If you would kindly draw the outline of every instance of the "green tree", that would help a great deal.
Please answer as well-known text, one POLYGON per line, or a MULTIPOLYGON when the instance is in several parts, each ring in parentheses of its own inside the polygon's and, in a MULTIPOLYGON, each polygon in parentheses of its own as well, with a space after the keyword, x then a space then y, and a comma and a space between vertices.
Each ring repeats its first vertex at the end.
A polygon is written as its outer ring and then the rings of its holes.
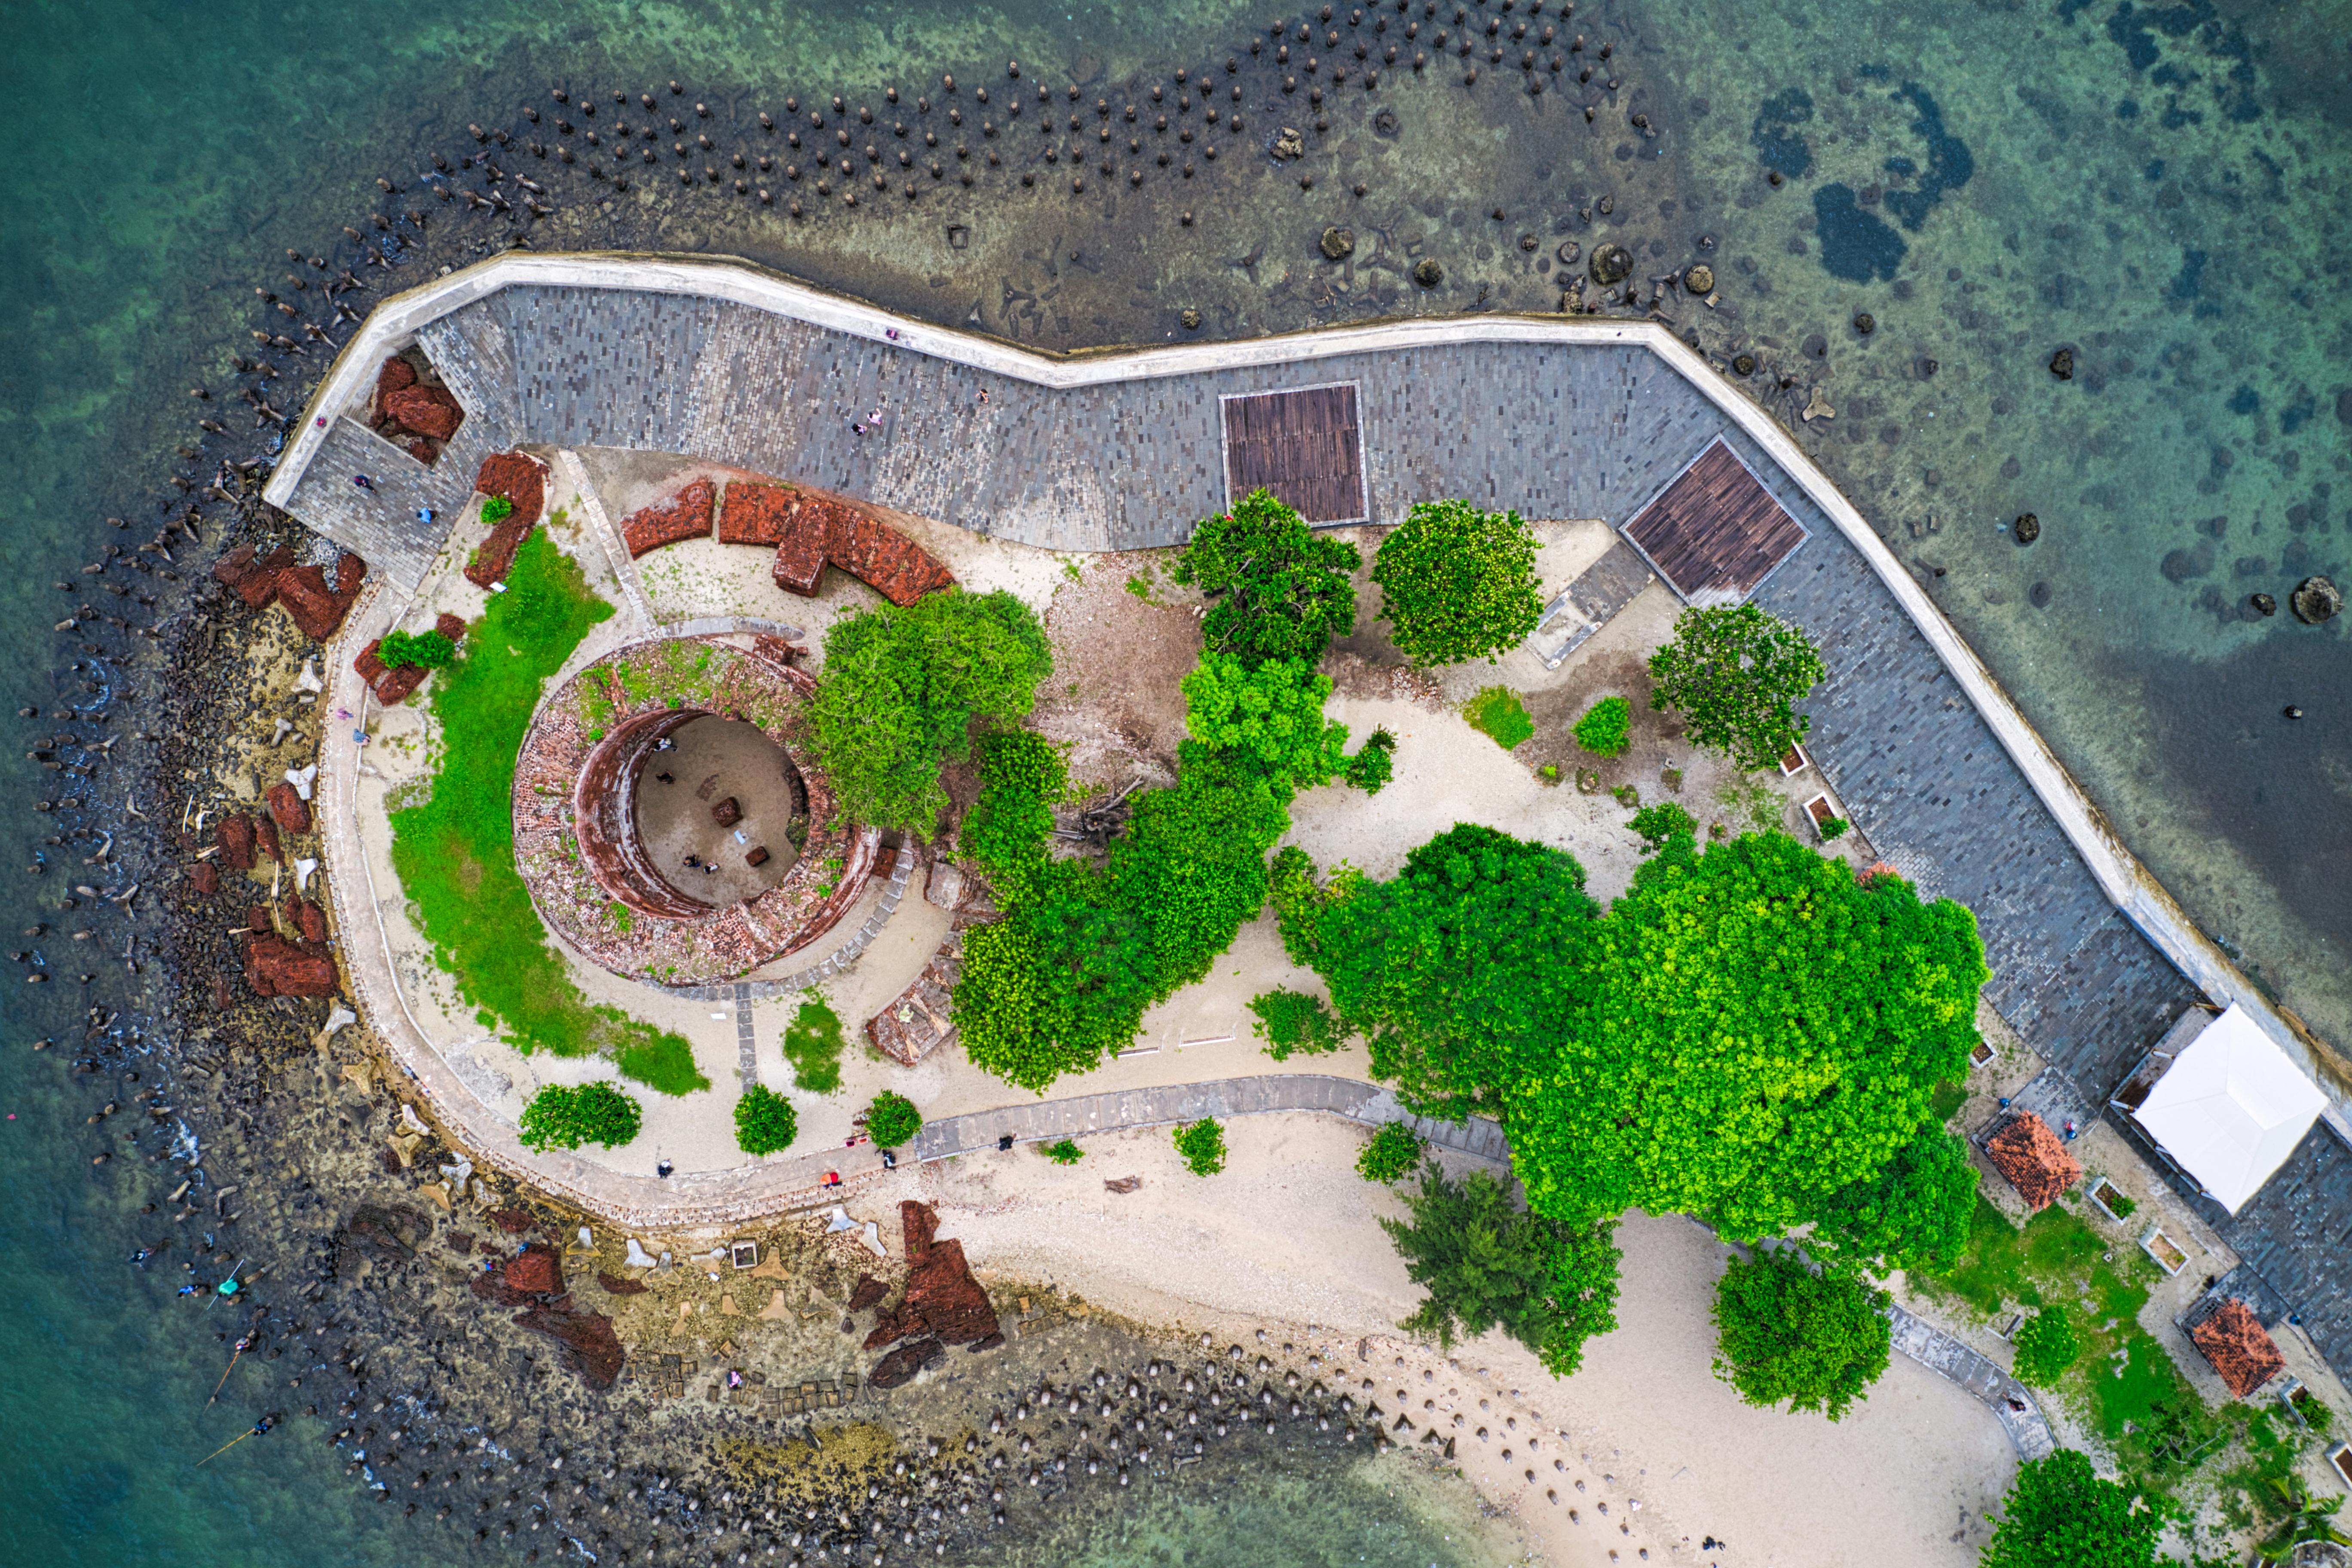
POLYGON ((1297 790, 1324 784, 1345 766, 1346 726, 1324 719, 1322 710, 1333 683, 1300 660, 1267 660, 1253 667, 1233 656, 1211 653, 1183 680, 1190 750, 1180 748, 1180 762, 1187 770, 1205 770, 1223 780, 1263 779, 1278 801, 1287 804, 1297 790))
POLYGON ((1342 774, 1347 783, 1369 795, 1376 795, 1391 780, 1393 770, 1392 756, 1397 744, 1397 738, 1384 728, 1377 728, 1365 741, 1360 750, 1347 758, 1342 774))
POLYGON ((1654 853, 1679 840, 1685 853, 1695 843, 1696 824, 1688 812, 1674 802, 1660 802, 1638 809, 1627 825, 1641 839, 1648 851, 1654 853))
POLYGON ((415 667, 430 670, 444 668, 456 658, 456 644, 436 627, 416 635, 395 629, 385 634, 379 643, 376 652, 379 662, 388 668, 415 667))
POLYGON ((811 709, 816 748, 846 816, 853 821, 929 837, 949 800, 940 776, 942 765, 969 758, 972 728, 1011 725, 1032 710, 1036 685, 1052 672, 1051 648, 1034 615, 1011 594, 950 592, 929 595, 909 607, 878 606, 837 620, 825 636, 825 663, 811 709))
POLYGON ((794 1087, 810 1093, 831 1094, 841 1087, 840 1058, 845 1043, 840 1017, 813 986, 803 990, 803 998, 782 1038, 782 1053, 793 1068, 794 1087))
MULTIPOLYGON (((1948 900, 1924 906, 1905 880, 1887 874, 1860 884, 1849 868, 1777 833, 1743 836, 1699 853, 1679 837, 1646 861, 1604 920, 1578 924, 1584 995, 1556 992, 1527 1020, 1483 1031, 1493 1037, 1538 1036, 1539 1049, 1507 1047, 1480 1069, 1501 1091, 1517 1172, 1537 1210, 1575 1225, 1639 1207, 1702 1216, 1735 1240, 1783 1233, 1808 1219, 1813 1202, 1885 1167, 1932 1117, 1936 1085, 1966 1076, 1977 994, 1989 976, 1972 914, 1948 900)), ((1331 983, 1344 1018, 1355 1019, 1341 984, 1331 983)), ((1328 948, 1335 914, 1320 919, 1328 948)), ((1540 946, 1536 932, 1512 940, 1540 946)))
POLYGON ((922 1127, 923 1119, 910 1100, 895 1092, 887 1090, 877 1094, 867 1110, 866 1124, 867 1134, 877 1148, 895 1149, 913 1139, 922 1127))
POLYGON ((1068 771, 1061 752, 1039 736, 1025 731, 999 731, 982 737, 974 751, 982 790, 962 826, 960 848, 986 874, 1002 901, 1018 901, 1051 859, 1048 847, 1055 823, 1052 806, 1069 796, 1068 771))
POLYGON ((1390 531, 1379 547, 1371 577, 1382 589, 1381 618, 1390 623, 1391 641, 1414 667, 1427 668, 1484 657, 1491 660, 1534 632, 1543 606, 1534 563, 1538 545, 1532 533, 1516 511, 1483 512, 1463 500, 1416 503, 1405 521, 1390 531))
POLYGON ((1318 997, 1281 987, 1256 995, 1248 1005, 1255 1017, 1253 1032, 1268 1042, 1265 1053, 1280 1062, 1293 1054, 1325 1054, 1339 1049, 1349 1032, 1318 997))
POLYGON ((1930 1119, 1878 1172, 1845 1184, 1806 1211, 1817 1226, 1806 1246, 1816 1258, 1834 1267, 1858 1268, 1878 1275, 1895 1268, 1939 1275, 1958 1263, 1965 1248, 1978 1195, 1979 1178, 1963 1140, 1940 1126, 1930 1109, 1930 1119))
POLYGON ((793 1142, 797 1131, 796 1111, 790 1101, 763 1085, 755 1084, 740 1097, 733 1112, 739 1148, 749 1154, 762 1155, 785 1149, 793 1142))
POLYGON ((2014 1376, 2028 1387, 2051 1388, 2080 1355, 2080 1344, 2066 1308, 2060 1303, 2045 1306, 2020 1328, 2015 1338, 2014 1376))
POLYGON ((1686 608, 1677 619, 1674 638, 1651 656, 1652 708, 1677 712, 1693 744, 1724 753, 1743 772, 1772 765, 1808 731, 1809 720, 1791 710, 1826 675, 1822 659, 1802 631, 1748 602, 1738 605, 1686 608))
POLYGON ((1889 1362, 1892 1330, 1883 1310, 1887 1298, 1852 1276, 1815 1273, 1792 1251, 1762 1252, 1751 1261, 1734 1260, 1718 1284, 1714 1316, 1719 1336, 1716 1374, 1734 1386, 1747 1404, 1767 1408, 1786 1401, 1792 1410, 1820 1410, 1834 1422, 1885 1373, 1889 1362))
POLYGON ((2335 1518, 2346 1500, 2340 1495, 2322 1500, 2311 1496, 2301 1474, 2291 1471, 2285 1475, 2263 1477, 2264 1513, 2277 1522, 2257 1545, 2256 1560, 2265 1563, 2285 1563, 2291 1561, 2297 1547, 2309 1542, 2352 1546, 2352 1541, 2336 1526, 2335 1518))
POLYGON ((1226 1149, 1222 1127, 1213 1118, 1178 1125, 1173 1134, 1173 1144, 1188 1170, 1196 1176, 1205 1177, 1218 1173, 1224 1168, 1226 1149))
POLYGON ((2145 1504, 2134 1488, 2098 1478, 2081 1451, 2062 1448, 2044 1458, 2021 1466, 2002 1508, 2002 1514, 1980 1559, 1979 1568, 2156 1568, 2163 1516, 2145 1504))
POLYGON ((1360 1153, 1356 1170, 1365 1180, 1385 1184, 1398 1181, 1418 1167, 1423 1155, 1423 1142, 1402 1121, 1384 1122, 1360 1153))
POLYGON ((1458 1186, 1434 1167, 1424 1172, 1420 1193, 1407 1197, 1410 1219, 1381 1221, 1406 1264, 1409 1277, 1428 1293, 1418 1310, 1399 1326, 1450 1350, 1458 1337, 1475 1336, 1498 1326, 1535 1352, 1552 1374, 1565 1378, 1578 1370, 1586 1340, 1614 1329, 1620 1252, 1613 1245, 1613 1221, 1585 1227, 1566 1226, 1517 1208, 1501 1184, 1484 1172, 1474 1172, 1458 1186))
POLYGON ((1630 702, 1623 696, 1611 696, 1594 704, 1577 722, 1572 730, 1581 749, 1597 755, 1613 757, 1620 755, 1630 747, 1630 702))
POLYGON ((1398 1081, 1400 1096, 1414 1112, 1457 1120, 1473 1110, 1497 1112, 1505 1091, 1542 1058, 1585 990, 1584 942, 1597 911, 1579 863, 1566 852, 1474 825, 1460 825, 1409 853, 1402 874, 1387 883, 1336 876, 1329 889, 1317 889, 1304 852, 1286 848, 1275 866, 1278 925, 1293 958, 1323 976, 1343 1024, 1366 1037, 1374 1077, 1398 1081))
POLYGON ((1196 584, 1213 603, 1202 624, 1205 648, 1213 653, 1234 656, 1248 667, 1276 659, 1317 664, 1334 638, 1349 635, 1354 630, 1355 599, 1352 574, 1361 564, 1357 548, 1342 540, 1316 536, 1298 514, 1261 488, 1243 499, 1229 514, 1202 520, 1177 557, 1171 574, 1179 584, 1196 584))
POLYGON ((550 1148, 576 1149, 588 1142, 613 1148, 627 1144, 638 1135, 642 1120, 640 1105, 611 1082, 600 1080, 578 1086, 545 1085, 524 1109, 520 1121, 520 1138, 526 1147, 542 1151, 550 1148))

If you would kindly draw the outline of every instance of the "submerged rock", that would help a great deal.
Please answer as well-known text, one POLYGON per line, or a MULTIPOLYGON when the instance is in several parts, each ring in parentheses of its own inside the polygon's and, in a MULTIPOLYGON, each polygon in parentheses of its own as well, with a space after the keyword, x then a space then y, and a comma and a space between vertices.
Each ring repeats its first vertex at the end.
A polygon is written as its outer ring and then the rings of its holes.
POLYGON ((2021 546, 2030 545, 2037 540, 2042 530, 2037 514, 2027 512, 2019 515, 2013 525, 2013 531, 2017 543, 2021 546))
POLYGON ((1319 247, 1325 257, 1335 261, 1343 259, 1351 255, 1355 247, 1355 239, 1351 230, 1335 226, 1328 226, 1320 236, 1319 247))
POLYGON ((1612 242, 1601 245, 1592 251, 1591 264, 1591 274, 1597 284, 1606 287, 1619 282, 1631 274, 1633 267, 1633 258, 1628 249, 1612 242))
POLYGON ((1413 280, 1423 289, 1434 289, 1444 280, 1444 268, 1434 258, 1424 258, 1413 269, 1413 280))
POLYGON ((2071 349, 2062 348, 2055 353, 2049 363, 2049 368, 2052 374, 2062 381, 2069 381, 2073 378, 2074 366, 2074 356, 2071 349))
POLYGON ((2259 616, 2267 617, 2276 615, 2277 602, 2273 595, 2264 592, 2258 592, 2251 595, 2249 602, 2251 607, 2259 616))
POLYGON ((1684 283, 1687 291, 1695 295, 1704 296, 1713 291, 1716 282, 1711 266, 1700 262, 1689 268, 1684 277, 1684 283))

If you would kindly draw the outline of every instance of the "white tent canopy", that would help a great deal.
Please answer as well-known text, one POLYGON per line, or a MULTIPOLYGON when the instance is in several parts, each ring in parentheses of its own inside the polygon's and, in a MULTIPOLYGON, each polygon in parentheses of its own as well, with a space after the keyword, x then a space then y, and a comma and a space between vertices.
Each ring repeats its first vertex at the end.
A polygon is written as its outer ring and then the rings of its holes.
POLYGON ((2233 1215, 2295 1149, 2327 1103, 2326 1097, 2241 1007, 2233 1005, 2206 1026, 2158 1079, 2134 1115, 2139 1124, 2170 1157, 2233 1215))

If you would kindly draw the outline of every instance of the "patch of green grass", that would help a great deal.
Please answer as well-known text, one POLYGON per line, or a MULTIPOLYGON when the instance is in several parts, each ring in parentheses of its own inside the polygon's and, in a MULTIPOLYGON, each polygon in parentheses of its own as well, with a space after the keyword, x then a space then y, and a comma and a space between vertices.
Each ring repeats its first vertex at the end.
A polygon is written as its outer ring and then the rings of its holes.
POLYGON ((1979 1194, 1971 1221, 1969 1244, 1960 1262, 1937 1282, 1987 1316, 2012 1302, 2035 1307, 2044 1305, 2043 1285, 2073 1277, 2087 1277, 2106 1248, 2106 1243, 2074 1214, 2054 1205, 2037 1214, 2021 1228, 2013 1226, 1990 1201, 1979 1194))
POLYGON ((1464 706, 1463 712, 1466 721, 1508 752, 1535 735, 1534 724, 1517 694, 1503 686, 1491 686, 1481 690, 1464 706))
POLYGON ((514 863, 510 798, 516 757, 540 693, 592 627, 614 611, 590 590, 580 569, 540 531, 526 540, 516 558, 506 594, 493 596, 457 661, 436 678, 431 709, 440 731, 442 762, 427 799, 392 813, 393 860, 417 926, 468 1004, 498 1019, 507 1040, 520 1050, 614 1057, 622 1073, 661 1092, 677 1094, 706 1088, 685 1039, 586 1001, 551 945, 514 863))
POLYGON ((1937 1122, 1948 1122, 1969 1100, 1969 1091, 1962 1086, 1947 1082, 1938 1084, 1931 1094, 1931 1113, 1937 1122))
POLYGON ((783 1036, 781 1051, 792 1067, 795 1088, 813 1093, 828 1094, 839 1089, 841 1079, 839 1061, 845 1042, 841 1019, 813 986, 803 991, 803 997, 783 1036))

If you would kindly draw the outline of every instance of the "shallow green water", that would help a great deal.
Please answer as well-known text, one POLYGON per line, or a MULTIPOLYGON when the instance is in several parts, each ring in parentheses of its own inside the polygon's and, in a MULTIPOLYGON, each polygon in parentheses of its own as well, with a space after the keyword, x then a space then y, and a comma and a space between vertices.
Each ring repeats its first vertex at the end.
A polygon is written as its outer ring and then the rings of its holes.
MULTIPOLYGON (((2347 566, 2347 313, 2342 301, 2352 18, 2343 5, 1728 4, 1600 0, 1573 24, 1615 44, 1628 100, 1588 129, 1567 92, 1529 100, 1507 66, 1469 89, 1454 69, 1333 99, 1307 163, 1316 189, 1252 156, 1073 198, 1013 189, 793 224, 779 209, 639 190, 609 212, 567 196, 554 239, 734 251, 917 311, 1060 346, 1163 339, 1186 304, 1236 334, 1400 310, 1549 309, 1560 237, 1622 239, 1651 274, 1706 258, 1722 279, 1717 308, 1672 306, 1719 359, 1747 348, 1793 382, 1789 417, 1817 384, 1838 413, 1802 437, 1896 544, 2142 855, 2260 974, 2339 1040, 2351 1038, 2352 668, 2342 630, 2243 618, 2244 595, 2347 566), (1315 237, 1340 220, 1360 230, 1359 266, 1322 263, 1315 237), (1399 263, 1442 257, 1446 286, 1420 294, 1399 263), (2026 551, 1995 529, 2030 509, 2045 532, 2026 551), (2071 383, 2043 368, 2059 345, 2077 355, 2071 383), (941 218, 971 226, 961 255, 941 218)), ((0 76, 18 129, 0 192, 0 642, 14 706, 76 700, 83 673, 57 670, 54 581, 110 540, 110 513, 152 526, 174 443, 194 436, 190 382, 218 387, 289 246, 317 255, 373 205, 373 178, 470 151, 469 120, 507 124, 552 80, 646 88, 681 77, 740 134, 762 101, 1031 65, 1030 78, 1139 94, 1134 74, 1241 58, 1262 8, 1053 6, 561 5, 502 0, 467 6, 9 5, 0 76)), ((90 1094, 24 1041, 78 1038, 74 986, 19 987, 0 989, 0 1162, 12 1353, 0 1400, 12 1554, 29 1561, 180 1563, 416 1562, 416 1539, 343 1479, 341 1459, 300 1420, 195 1470, 192 1462, 278 1404, 257 1378, 203 1408, 226 1352, 209 1317, 127 1264, 149 1194, 123 1162, 94 1173, 90 1094)), ((1223 1561, 1230 1539, 1282 1541, 1289 1561, 1453 1561, 1403 1514, 1375 1553, 1348 1510, 1292 1538, 1260 1528, 1301 1505, 1276 1493, 1154 1503, 1118 1520, 1086 1562, 1223 1561)), ((36 854, 41 819, 9 813, 8 865, 36 854)), ((46 783, 6 747, 12 799, 46 783)), ((133 1001, 119 965, 102 964, 96 996, 133 1001)))

